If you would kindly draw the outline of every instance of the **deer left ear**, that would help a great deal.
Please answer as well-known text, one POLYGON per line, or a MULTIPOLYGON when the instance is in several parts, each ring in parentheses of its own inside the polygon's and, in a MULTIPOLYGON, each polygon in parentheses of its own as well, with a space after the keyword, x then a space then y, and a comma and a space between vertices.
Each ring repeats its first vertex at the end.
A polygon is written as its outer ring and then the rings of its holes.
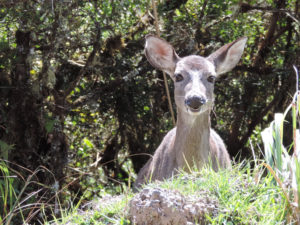
POLYGON ((214 64, 217 75, 222 74, 228 72, 234 68, 239 61, 242 55, 247 39, 247 37, 243 37, 231 43, 225 45, 207 57, 207 59, 213 63, 214 64))

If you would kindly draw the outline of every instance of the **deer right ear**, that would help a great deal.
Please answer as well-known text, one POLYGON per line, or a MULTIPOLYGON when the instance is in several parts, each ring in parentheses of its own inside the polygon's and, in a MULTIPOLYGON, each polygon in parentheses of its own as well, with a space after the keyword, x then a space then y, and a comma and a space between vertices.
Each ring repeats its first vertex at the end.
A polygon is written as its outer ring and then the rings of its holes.
POLYGON ((177 61, 179 60, 179 56, 176 53, 174 49, 169 43, 162 39, 154 36, 152 35, 147 35, 146 37, 145 54, 147 58, 151 65, 158 69, 162 70, 171 75, 174 73, 177 61))

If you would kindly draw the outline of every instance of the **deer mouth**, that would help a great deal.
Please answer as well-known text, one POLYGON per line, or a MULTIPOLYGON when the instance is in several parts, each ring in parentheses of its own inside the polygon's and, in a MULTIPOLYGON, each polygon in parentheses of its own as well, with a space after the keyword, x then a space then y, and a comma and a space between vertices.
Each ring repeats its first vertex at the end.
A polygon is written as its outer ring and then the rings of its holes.
POLYGON ((198 108, 194 108, 190 107, 187 105, 186 106, 186 110, 189 114, 194 115, 198 115, 202 113, 207 110, 207 106, 206 108, 205 105, 199 106, 198 108))
POLYGON ((197 109, 193 108, 187 107, 187 110, 193 113, 197 113, 201 112, 201 108, 203 107, 195 108, 197 109))

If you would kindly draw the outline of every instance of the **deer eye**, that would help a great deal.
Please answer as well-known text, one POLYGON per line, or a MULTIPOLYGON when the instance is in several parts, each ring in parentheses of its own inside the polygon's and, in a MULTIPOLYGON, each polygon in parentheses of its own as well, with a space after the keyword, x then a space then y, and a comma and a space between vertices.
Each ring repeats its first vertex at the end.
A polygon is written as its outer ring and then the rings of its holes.
POLYGON ((182 75, 180 74, 175 74, 175 81, 178 82, 182 81, 184 79, 182 75))
POLYGON ((210 83, 214 83, 216 78, 215 76, 209 76, 207 79, 208 82, 210 83))

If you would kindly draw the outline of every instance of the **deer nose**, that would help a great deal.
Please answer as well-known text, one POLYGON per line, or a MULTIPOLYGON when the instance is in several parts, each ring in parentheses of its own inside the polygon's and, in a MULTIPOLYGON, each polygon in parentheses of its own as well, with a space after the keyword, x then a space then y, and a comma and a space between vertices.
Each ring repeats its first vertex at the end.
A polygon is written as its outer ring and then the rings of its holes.
POLYGON ((195 110, 199 109, 200 107, 201 106, 206 103, 206 101, 203 97, 193 96, 194 97, 190 97, 185 100, 185 104, 189 107, 195 110))

